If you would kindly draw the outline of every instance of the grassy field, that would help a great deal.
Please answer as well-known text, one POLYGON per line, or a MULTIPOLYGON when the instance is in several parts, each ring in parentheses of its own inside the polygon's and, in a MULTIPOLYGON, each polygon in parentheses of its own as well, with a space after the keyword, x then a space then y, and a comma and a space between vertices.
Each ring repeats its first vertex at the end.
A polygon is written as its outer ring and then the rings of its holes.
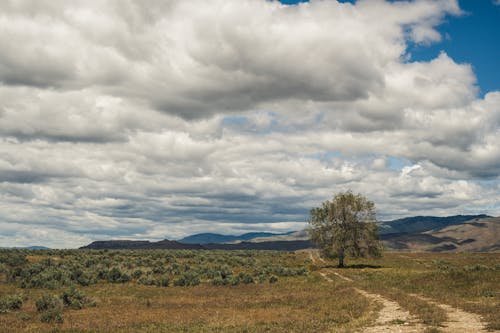
POLYGON ((396 301, 405 308, 418 317, 427 325, 438 327, 445 321, 446 316, 443 310, 429 302, 414 296, 422 296, 444 304, 451 305, 482 316, 489 329, 500 329, 500 257, 500 253, 412 253, 390 252, 385 254, 383 258, 376 260, 367 260, 359 259, 350 261, 351 266, 346 269, 332 269, 352 279, 354 284, 366 290, 378 293, 396 301))
POLYGON ((446 314, 431 303, 415 298, 414 293, 482 315, 490 328, 498 328, 500 269, 499 254, 433 254, 387 253, 382 259, 347 261, 351 266, 345 269, 336 269, 328 262, 313 262, 308 252, 291 253, 263 251, 82 251, 76 250, 40 251, 0 250, 0 332, 355 332, 374 323, 380 305, 360 295, 354 287, 378 293, 396 301, 420 318, 425 325, 436 331, 445 320, 446 314), (355 282, 348 282, 335 276, 334 271, 349 277, 355 282), (334 282, 327 282, 319 272, 328 273, 334 282))

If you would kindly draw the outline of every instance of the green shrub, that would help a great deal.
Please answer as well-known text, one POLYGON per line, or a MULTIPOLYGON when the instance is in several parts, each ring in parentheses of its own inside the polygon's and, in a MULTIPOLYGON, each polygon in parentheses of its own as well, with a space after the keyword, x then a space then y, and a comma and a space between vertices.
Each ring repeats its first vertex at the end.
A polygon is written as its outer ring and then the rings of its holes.
POLYGON ((22 296, 17 294, 12 294, 14 295, 6 295, 1 297, 0 300, 0 313, 7 313, 7 312, 20 309, 23 303, 23 298, 22 296))
POLYGON ((216 277, 212 279, 212 284, 217 286, 226 285, 228 284, 228 280, 223 278, 219 276, 216 276, 216 277))
POLYGON ((52 309, 41 314, 40 319, 42 322, 49 323, 53 323, 53 322, 57 323, 61 323, 63 322, 62 311, 59 309, 52 309))
POLYGON ((145 285, 155 285, 156 283, 156 282, 153 276, 149 275, 145 275, 141 277, 140 278, 137 282, 140 284, 145 285))
POLYGON ((274 283, 278 282, 278 277, 274 275, 271 275, 269 279, 269 283, 274 283))
POLYGON ((199 285, 200 281, 197 275, 191 272, 186 272, 174 280, 174 286, 194 286, 199 285))
POLYGON ((70 288, 66 290, 61 294, 61 298, 63 302, 64 306, 69 307, 73 309, 79 309, 83 308, 86 304, 90 303, 90 300, 80 291, 73 287, 70 287, 70 288))
POLYGON ((52 295, 46 295, 48 294, 41 296, 40 298, 36 300, 35 304, 38 312, 42 312, 52 310, 58 309, 62 309, 63 305, 61 300, 57 297, 52 295))
POLYGON ((135 270, 132 274, 132 278, 137 279, 138 279, 143 275, 143 271, 138 269, 139 270, 135 270))
POLYGON ((483 265, 479 264, 475 264, 475 265, 468 266, 464 266, 463 270, 464 269, 466 271, 471 272, 486 271, 490 269, 488 266, 483 265))
POLYGON ((0 263, 3 263, 11 267, 21 266, 27 263, 26 256, 26 254, 20 251, 16 250, 0 250, 0 263))
POLYGON ((127 274, 122 272, 121 270, 116 267, 113 267, 112 269, 108 271, 107 275, 106 279, 107 277, 108 282, 115 283, 123 283, 127 282, 131 279, 130 278, 127 274))
POLYGON ((170 282, 170 281, 168 277, 169 276, 164 276, 160 278, 158 282, 158 286, 164 287, 168 287, 170 282))
POLYGON ((234 286, 239 284, 240 283, 240 279, 239 276, 231 276, 226 280, 228 280, 228 284, 234 286))
POLYGON ((239 279, 241 283, 248 284, 254 283, 254 281, 253 277, 249 274, 245 272, 240 272, 238 276, 239 279))

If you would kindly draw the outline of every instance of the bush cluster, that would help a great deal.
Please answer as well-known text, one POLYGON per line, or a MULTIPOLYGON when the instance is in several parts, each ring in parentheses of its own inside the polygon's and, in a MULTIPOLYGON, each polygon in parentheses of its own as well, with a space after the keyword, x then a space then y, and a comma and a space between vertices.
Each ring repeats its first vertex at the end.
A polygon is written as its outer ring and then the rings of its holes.
POLYGON ((0 314, 2 313, 6 313, 11 311, 18 310, 20 309, 23 303, 23 299, 22 295, 16 294, 14 294, 10 295, 0 296, 0 314))
POLYGON ((205 251, 183 250, 153 250, 149 251, 133 250, 108 250, 92 251, 70 250, 46 250, 33 252, 21 250, 0 251, 0 270, 4 272, 8 282, 14 283, 23 288, 55 289, 74 286, 88 286, 99 282, 116 283, 133 283, 155 287, 182 286, 193 286, 203 283, 210 283, 214 285, 232 285, 258 283, 268 283, 270 276, 282 277, 303 276, 309 274, 306 265, 299 266, 288 265, 292 262, 297 265, 294 253, 286 254, 270 251, 205 251), (31 257, 30 262, 25 259, 28 253, 31 257), (275 260, 279 257, 280 261, 275 260))
POLYGON ((41 312, 40 320, 43 322, 52 323, 52 322, 59 323, 63 322, 62 312, 63 308, 63 303, 61 299, 57 296, 51 295, 46 294, 37 299, 35 304, 38 312, 41 312))
POLYGON ((82 292, 74 287, 70 287, 62 292, 59 296, 49 294, 45 294, 38 298, 35 303, 37 311, 41 313, 40 319, 42 322, 57 323, 63 323, 63 308, 69 308, 77 310, 90 306, 96 306, 96 302, 92 299, 88 297, 82 292))

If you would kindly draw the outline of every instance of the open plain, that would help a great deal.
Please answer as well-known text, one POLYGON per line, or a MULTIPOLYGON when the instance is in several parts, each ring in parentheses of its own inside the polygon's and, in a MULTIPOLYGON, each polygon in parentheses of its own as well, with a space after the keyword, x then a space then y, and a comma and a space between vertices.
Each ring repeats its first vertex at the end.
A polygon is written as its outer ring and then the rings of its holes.
POLYGON ((486 332, 500 329, 499 311, 500 253, 404 253, 390 252, 380 259, 349 260, 345 269, 337 269, 332 261, 323 260, 315 250, 291 252, 257 251, 130 250, 114 251, 52 250, 37 251, 17 250, 1 250, 0 317, 0 332, 7 332, 460 332, 486 332))

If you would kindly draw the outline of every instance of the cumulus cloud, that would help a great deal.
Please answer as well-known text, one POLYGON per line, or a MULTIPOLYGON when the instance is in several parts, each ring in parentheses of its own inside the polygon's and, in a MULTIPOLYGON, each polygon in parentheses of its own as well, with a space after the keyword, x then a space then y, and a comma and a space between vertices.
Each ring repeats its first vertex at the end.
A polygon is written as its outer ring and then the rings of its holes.
POLYGON ((27 245, 35 242, 58 247, 75 247, 95 239, 123 238, 146 239, 173 238, 196 232, 243 232, 251 230, 295 230, 304 227, 309 209, 339 191, 349 189, 363 193, 376 202, 380 219, 415 215, 477 213, 477 206, 493 216, 500 213, 498 201, 500 165, 500 92, 490 92, 480 99, 473 69, 443 53, 429 61, 414 62, 407 50, 409 42, 425 45, 442 39, 436 28, 447 15, 462 15, 457 1, 358 1, 354 4, 317 0, 291 7, 266 0, 222 1, 25 1, 2 1, 0 23, 0 119, 0 245, 27 245))

